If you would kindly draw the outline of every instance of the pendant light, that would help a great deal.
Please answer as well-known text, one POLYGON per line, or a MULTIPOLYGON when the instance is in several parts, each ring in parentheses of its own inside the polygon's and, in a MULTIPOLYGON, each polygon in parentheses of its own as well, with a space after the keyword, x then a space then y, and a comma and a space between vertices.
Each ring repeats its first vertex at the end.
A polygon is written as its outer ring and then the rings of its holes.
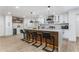
POLYGON ((31 20, 30 23, 33 23, 32 16, 33 12, 30 12, 31 16, 31 20))
POLYGON ((48 6, 48 10, 49 10, 51 6, 48 6))
POLYGON ((50 7, 52 6, 48 6, 48 16, 47 21, 52 19, 49 18, 50 13, 49 15, 50 11, 50 7))

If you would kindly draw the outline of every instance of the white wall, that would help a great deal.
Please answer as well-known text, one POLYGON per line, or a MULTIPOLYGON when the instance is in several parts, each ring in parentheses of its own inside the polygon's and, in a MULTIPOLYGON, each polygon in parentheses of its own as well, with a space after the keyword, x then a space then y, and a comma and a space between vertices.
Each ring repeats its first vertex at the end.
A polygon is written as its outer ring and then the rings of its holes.
POLYGON ((5 24, 4 21, 5 23, 4 16, 0 16, 0 36, 4 36, 5 32, 4 34, 5 30, 5 27, 4 29, 5 24))
POLYGON ((72 11, 72 10, 68 12, 61 15, 60 14, 59 22, 62 23, 69 23, 69 29, 67 30, 62 30, 64 31, 63 36, 65 38, 67 38, 71 41, 76 41, 76 24, 75 19, 76 21, 76 16, 75 11, 72 11))
POLYGON ((59 16, 59 23, 69 23, 68 14, 68 12, 60 15, 59 16))
POLYGON ((79 15, 77 15, 76 26, 76 36, 79 37, 79 15))
MULTIPOLYGON (((69 20, 68 15, 69 17, 68 13, 69 12, 65 13, 64 13, 60 15, 59 16, 59 23, 69 23, 69 20)), ((70 35, 69 34, 69 29, 64 29, 66 30, 62 29, 63 33, 63 38, 69 39, 70 35)))
POLYGON ((12 16, 5 16, 5 34, 6 36, 13 35, 13 31, 12 24, 12 16))
POLYGON ((69 14, 69 33, 68 33, 70 37, 69 36, 69 40, 74 41, 76 41, 76 15, 74 11, 70 11, 69 14))
POLYGON ((70 25, 71 28, 70 31, 71 32, 73 36, 73 40, 76 40, 76 37, 79 37, 79 9, 74 9, 76 10, 71 11, 69 15, 70 15, 70 22, 72 22, 70 25), (72 25, 74 26, 71 26, 72 25))

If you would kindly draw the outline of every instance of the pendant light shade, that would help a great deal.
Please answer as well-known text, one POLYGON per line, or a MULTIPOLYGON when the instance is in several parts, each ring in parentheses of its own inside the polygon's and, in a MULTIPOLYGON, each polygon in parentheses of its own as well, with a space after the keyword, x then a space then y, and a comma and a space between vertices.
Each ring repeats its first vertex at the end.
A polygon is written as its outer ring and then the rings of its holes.
POLYGON ((48 10, 49 10, 51 6, 48 6, 48 10))

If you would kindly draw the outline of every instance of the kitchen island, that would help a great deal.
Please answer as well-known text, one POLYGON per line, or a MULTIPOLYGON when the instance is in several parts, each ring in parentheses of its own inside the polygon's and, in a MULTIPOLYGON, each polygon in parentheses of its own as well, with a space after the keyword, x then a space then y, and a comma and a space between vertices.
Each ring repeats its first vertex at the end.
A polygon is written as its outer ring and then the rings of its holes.
POLYGON ((61 30, 51 29, 37 29, 27 28, 24 30, 26 30, 30 32, 36 31, 37 32, 50 32, 52 35, 53 36, 55 37, 54 44, 57 49, 57 51, 61 51, 62 41, 62 37, 63 39, 62 35, 62 31, 61 30))

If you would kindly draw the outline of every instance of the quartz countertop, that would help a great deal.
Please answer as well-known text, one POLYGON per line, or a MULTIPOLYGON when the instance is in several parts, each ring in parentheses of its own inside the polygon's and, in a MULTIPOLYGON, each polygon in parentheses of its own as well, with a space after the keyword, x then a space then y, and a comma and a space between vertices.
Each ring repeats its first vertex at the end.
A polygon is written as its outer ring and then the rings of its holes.
POLYGON ((56 32, 60 32, 62 30, 60 29, 36 29, 28 28, 24 28, 27 30, 31 30, 42 31, 48 31, 52 32, 52 31, 56 32))

